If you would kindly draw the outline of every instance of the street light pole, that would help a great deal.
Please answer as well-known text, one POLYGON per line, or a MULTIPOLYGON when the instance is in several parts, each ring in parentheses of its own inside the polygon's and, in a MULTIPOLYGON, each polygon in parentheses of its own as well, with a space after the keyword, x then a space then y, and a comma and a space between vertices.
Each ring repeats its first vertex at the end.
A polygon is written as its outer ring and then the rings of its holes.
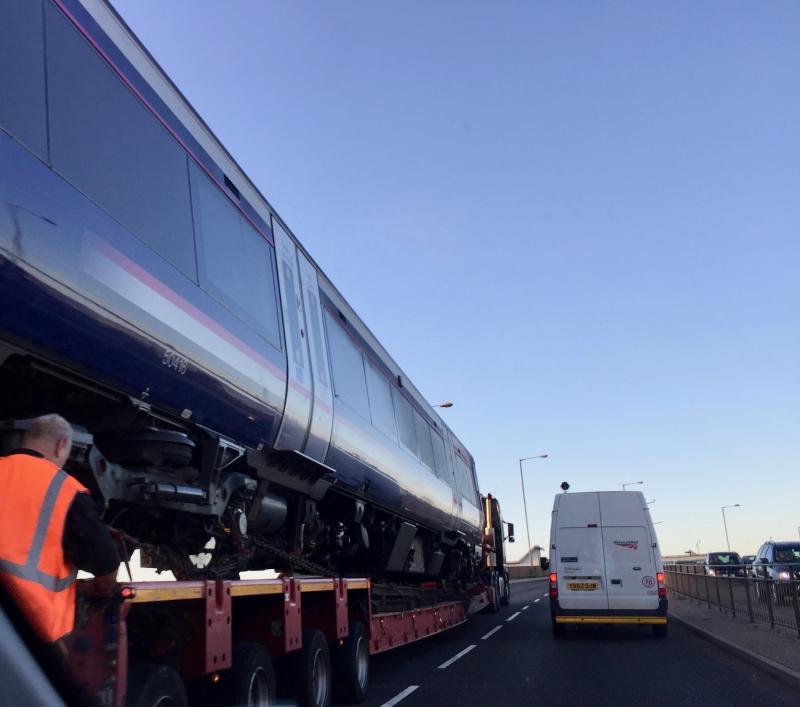
POLYGON ((726 538, 727 549, 730 553, 730 546, 727 526, 725 512, 727 508, 739 507, 741 505, 737 503, 738 504, 727 505, 729 506, 723 506, 722 509, 723 520, 726 538))
POLYGON ((528 548, 529 563, 533 568, 532 553, 532 549, 529 531, 529 525, 527 509, 522 462, 533 459, 543 459, 548 457, 548 454, 541 454, 519 459, 520 476, 522 489, 523 500, 526 528, 526 532, 528 548))

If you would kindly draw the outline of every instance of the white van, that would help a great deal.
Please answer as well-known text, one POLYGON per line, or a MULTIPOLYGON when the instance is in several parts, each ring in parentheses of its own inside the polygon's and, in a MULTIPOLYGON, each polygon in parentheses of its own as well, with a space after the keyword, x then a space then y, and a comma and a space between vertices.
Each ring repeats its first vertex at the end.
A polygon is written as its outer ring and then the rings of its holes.
POLYGON ((662 561, 650 515, 643 494, 637 491, 610 491, 605 492, 563 493, 556 496, 552 515, 550 549, 550 604, 554 635, 561 636, 567 625, 596 624, 652 624, 654 635, 665 636, 667 632, 667 603, 662 561))

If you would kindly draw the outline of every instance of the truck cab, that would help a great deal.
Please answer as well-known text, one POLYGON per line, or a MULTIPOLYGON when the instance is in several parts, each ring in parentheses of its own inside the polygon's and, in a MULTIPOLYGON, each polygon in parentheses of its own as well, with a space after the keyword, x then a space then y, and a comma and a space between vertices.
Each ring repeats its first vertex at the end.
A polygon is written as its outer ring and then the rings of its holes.
POLYGON ((655 532, 643 494, 637 491, 609 491, 602 492, 564 493, 556 496, 552 515, 550 549, 550 601, 553 630, 556 636, 562 635, 567 625, 599 624, 624 624, 651 625, 656 636, 665 636, 667 625, 667 603, 663 567, 655 532))

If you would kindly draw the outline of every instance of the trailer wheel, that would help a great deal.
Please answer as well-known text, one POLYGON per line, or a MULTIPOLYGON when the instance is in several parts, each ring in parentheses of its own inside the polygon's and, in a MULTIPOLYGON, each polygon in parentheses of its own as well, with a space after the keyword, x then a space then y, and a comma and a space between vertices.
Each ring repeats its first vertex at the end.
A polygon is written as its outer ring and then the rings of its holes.
POLYGON ((224 676, 222 705, 226 707, 265 707, 276 703, 275 677, 270 655, 260 643, 243 642, 234 644, 232 652, 232 666, 224 676))
POLYGON ((338 646, 333 655, 334 694, 337 700, 346 704, 359 704, 365 699, 368 686, 369 674, 369 660, 370 656, 368 639, 363 623, 354 621, 349 624, 349 635, 342 645, 338 646))
POLYGON ((168 666, 156 664, 145 664, 132 667, 128 672, 128 685, 125 703, 125 707, 188 707, 188 700, 185 687, 181 678, 175 670, 168 666))
POLYGON ((304 630, 302 636, 302 648, 290 655, 289 666, 289 675, 292 682, 292 695, 302 707, 328 707, 331 702, 331 658, 328 644, 322 632, 318 630, 304 630))

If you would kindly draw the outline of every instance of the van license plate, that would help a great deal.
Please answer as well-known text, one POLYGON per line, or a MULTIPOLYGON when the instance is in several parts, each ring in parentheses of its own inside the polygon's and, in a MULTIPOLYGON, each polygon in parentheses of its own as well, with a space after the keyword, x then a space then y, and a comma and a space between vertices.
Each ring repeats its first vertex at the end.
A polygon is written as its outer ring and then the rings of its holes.
POLYGON ((598 582, 568 582, 567 585, 568 589, 574 591, 594 591, 598 589, 598 582))

